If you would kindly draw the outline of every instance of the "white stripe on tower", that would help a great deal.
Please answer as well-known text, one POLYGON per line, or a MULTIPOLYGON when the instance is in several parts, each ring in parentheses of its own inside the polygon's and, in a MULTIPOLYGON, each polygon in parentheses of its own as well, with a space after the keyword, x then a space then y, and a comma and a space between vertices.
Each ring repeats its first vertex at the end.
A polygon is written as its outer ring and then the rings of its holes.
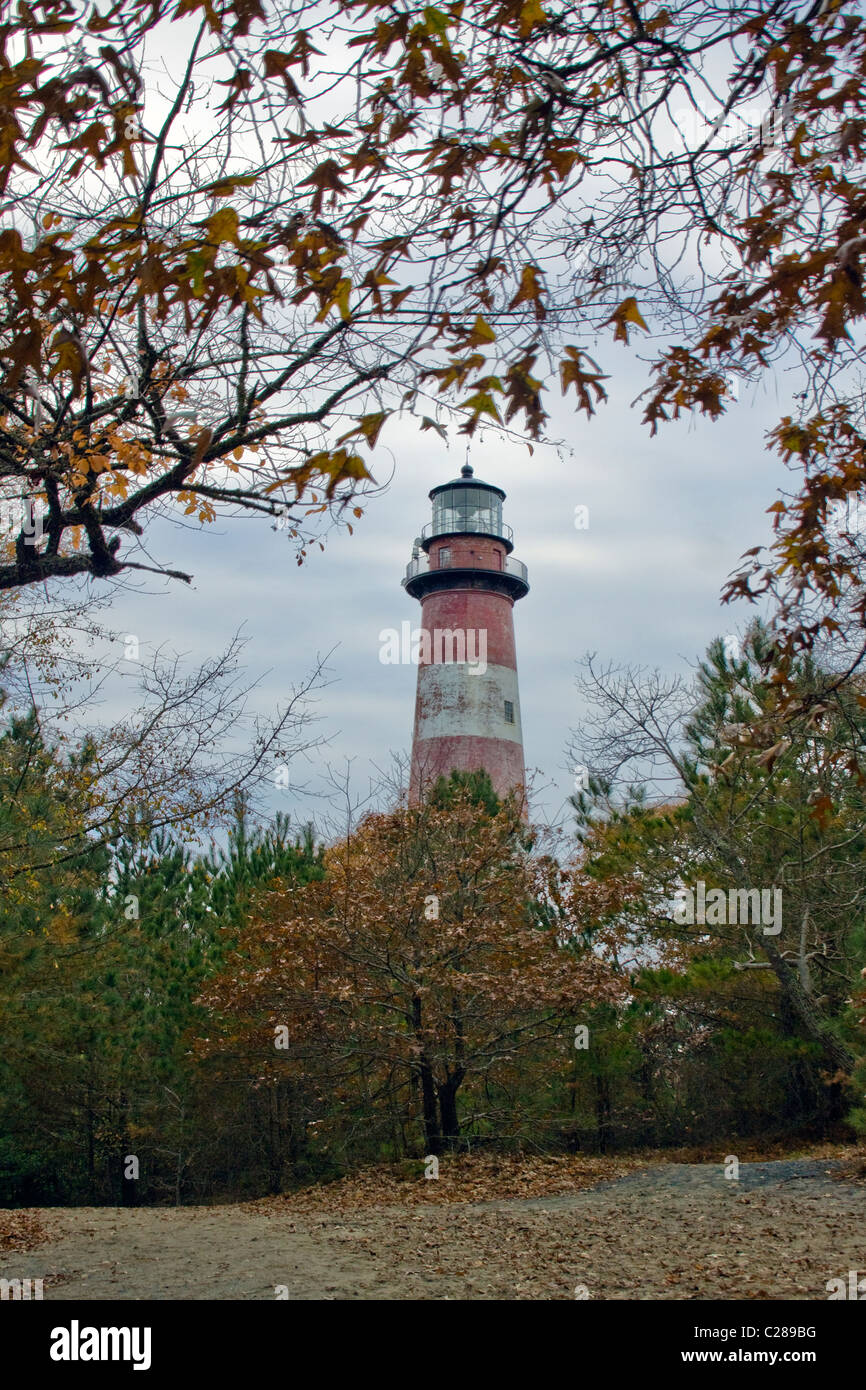
POLYGON ((522 746, 517 671, 505 666, 488 666, 487 672, 473 674, 469 664, 450 663, 422 666, 418 671, 418 716, 415 729, 415 740, 429 740, 452 736, 457 732, 466 737, 502 739, 522 746), (506 705, 511 706, 512 723, 506 720, 506 705))

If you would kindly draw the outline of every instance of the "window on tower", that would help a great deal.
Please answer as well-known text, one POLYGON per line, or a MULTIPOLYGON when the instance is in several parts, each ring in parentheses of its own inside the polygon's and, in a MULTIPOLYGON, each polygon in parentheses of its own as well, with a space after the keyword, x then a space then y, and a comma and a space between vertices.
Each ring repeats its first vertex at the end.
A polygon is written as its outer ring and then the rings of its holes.
POLYGON ((504 712, 505 722, 512 724, 514 723, 514 702, 505 699, 504 704, 504 712))
POLYGON ((440 547, 438 554, 439 563, 439 567, 445 567, 450 565, 451 559, 451 551, 450 547, 440 547))

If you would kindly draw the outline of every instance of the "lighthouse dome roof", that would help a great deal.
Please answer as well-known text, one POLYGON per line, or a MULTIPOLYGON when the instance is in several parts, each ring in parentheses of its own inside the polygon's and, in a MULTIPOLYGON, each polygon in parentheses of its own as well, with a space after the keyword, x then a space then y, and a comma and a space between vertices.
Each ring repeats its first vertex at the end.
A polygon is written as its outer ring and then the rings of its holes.
POLYGON ((470 488, 482 489, 495 494, 504 501, 506 496, 505 492, 500 488, 476 478, 472 467, 468 462, 462 466, 460 477, 434 487, 428 495, 431 500, 440 494, 451 489, 470 488))

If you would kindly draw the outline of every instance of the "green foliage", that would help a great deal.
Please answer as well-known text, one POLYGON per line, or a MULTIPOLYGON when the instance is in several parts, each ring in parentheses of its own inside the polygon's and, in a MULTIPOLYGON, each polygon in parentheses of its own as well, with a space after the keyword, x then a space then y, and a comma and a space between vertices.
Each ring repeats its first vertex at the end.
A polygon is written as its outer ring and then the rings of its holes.
POLYGON ((470 772, 454 769, 448 777, 440 777, 433 788, 428 799, 432 805, 443 808, 453 805, 465 795, 489 816, 495 816, 500 808, 500 801, 494 790, 489 774, 481 768, 470 772))
MULTIPOLYGON (((45 856, 48 844, 74 846, 75 857, 6 880, 0 920, 0 996, 8 1045, 0 1057, 0 1200, 132 1200, 175 1193, 209 1122, 201 1110, 204 1093, 189 1043, 204 1021, 197 999, 204 982, 219 966, 255 894, 278 879, 304 881, 321 875, 321 849, 314 846, 311 829, 293 838, 283 817, 267 828, 252 827, 241 803, 223 845, 199 854, 163 831, 143 843, 130 832, 110 852, 102 847, 83 853, 75 816, 79 784, 64 762, 41 741, 36 713, 10 722, 0 737, 0 832, 11 863, 13 839, 45 856), (137 1184, 123 1179, 127 1154, 137 1156, 142 1177, 137 1184), (28 766, 24 803, 19 768, 28 766)), ((86 768, 88 751, 83 745, 74 763, 86 768)))
MULTIPOLYGON (((10 1044, 0 1056, 0 1200, 8 1202, 180 1201, 281 1190, 287 1183, 329 1180, 356 1163, 418 1156, 417 1096, 412 1089, 409 1118, 406 1086, 379 1041, 367 1056, 361 1044, 380 1008, 380 982, 393 986, 397 921, 414 893, 405 969, 412 978, 478 946, 479 927, 453 920, 451 878, 463 894, 481 892, 474 867, 458 873, 460 856, 473 853, 502 807, 484 771, 441 778, 429 802, 430 833, 422 848, 406 836, 364 870, 377 975, 363 951, 333 994, 328 1078, 302 1018, 292 1022, 301 1061, 265 1077, 236 1031, 218 1057, 200 1045, 220 1025, 207 1001, 217 984, 230 1004, 244 970, 262 984, 262 1018, 274 1014, 267 963, 287 948, 289 924, 308 957, 312 1030, 324 953, 341 913, 358 912, 361 860, 322 917, 320 895, 341 859, 279 816, 268 827, 254 824, 241 797, 223 833, 203 847, 166 832, 144 835, 133 806, 111 849, 89 841, 94 754, 85 742, 68 753, 46 744, 34 711, 0 727, 0 850, 5 868, 0 919, 0 1003, 10 1044), (428 872, 440 915, 428 924, 419 876, 428 872), (139 1180, 125 1176, 131 1155, 139 1159, 139 1180), (363 976, 368 1002, 356 1000, 363 976), (250 932, 260 922, 256 955, 250 932), (422 928, 429 958, 419 955, 422 928)), ((637 785, 615 802, 611 785, 598 777, 574 802, 579 822, 577 878, 551 860, 539 891, 519 889, 521 867, 534 838, 515 812, 497 853, 495 902, 479 907, 494 952, 503 903, 577 957, 609 949, 626 986, 618 1002, 593 1000, 573 1019, 540 1010, 504 956, 471 997, 472 1009, 493 1009, 504 980, 519 999, 507 1026, 538 1043, 505 1056, 503 1012, 478 1072, 469 1069, 458 1093, 460 1133, 468 1144, 609 1150, 623 1146, 731 1143, 735 1137, 837 1132, 847 1099, 827 1039, 855 1054, 849 1097, 866 1090, 860 977, 866 963, 866 799, 838 752, 865 734, 859 689, 840 687, 834 728, 805 719, 786 745, 767 747, 776 688, 765 635, 757 628, 735 660, 716 642, 699 670, 697 699, 681 730, 682 794, 655 806, 637 785), (794 962, 818 1021, 810 1030, 786 972, 775 968, 761 933, 675 923, 670 901, 677 884, 699 878, 709 885, 784 884, 786 910, 777 949, 794 962), (575 1046, 577 1028, 589 1028, 589 1047, 575 1046)), ((820 676, 804 661, 801 688, 808 694, 820 676)), ((866 1134, 862 1104, 847 1123, 866 1134)), ((445 1021, 456 1015, 456 995, 443 1000, 445 1021)), ((384 1038, 394 1041, 390 1011, 384 1038)))
MULTIPOLYGON (((768 1126, 776 1122, 825 1126, 844 1112, 839 1080, 855 1065, 853 1080, 862 1073, 863 1029, 849 1003, 866 960, 863 919, 866 902, 866 798, 861 780, 850 774, 866 731, 861 681, 837 680, 833 703, 815 703, 829 676, 804 656, 792 674, 801 715, 779 724, 780 685, 773 640, 758 622, 738 645, 715 640, 700 666, 691 710, 666 725, 676 732, 654 744, 680 779, 680 793, 663 804, 651 805, 631 787, 614 797, 612 785, 597 777, 574 802, 585 873, 590 881, 622 887, 610 921, 626 922, 637 960, 632 984, 638 998, 654 1002, 676 1031, 678 1043, 670 1064, 681 1080, 699 1063, 705 1091, 689 1104, 711 1129, 727 1114, 729 1124, 768 1126), (698 881, 724 890, 775 886, 782 892, 783 912, 779 935, 732 921, 719 925, 678 923, 672 909, 675 891, 698 881), (730 1096, 738 1097, 737 1119, 730 1112, 730 1096)), ((622 709, 622 688, 610 697, 622 709)))

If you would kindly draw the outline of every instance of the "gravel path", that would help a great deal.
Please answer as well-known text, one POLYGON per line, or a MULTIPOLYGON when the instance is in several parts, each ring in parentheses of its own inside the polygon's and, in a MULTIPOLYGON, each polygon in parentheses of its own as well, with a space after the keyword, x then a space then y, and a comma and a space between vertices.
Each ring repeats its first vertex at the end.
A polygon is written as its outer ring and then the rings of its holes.
POLYGON ((292 1299, 805 1299, 827 1299, 826 1281, 853 1268, 866 1276, 866 1185, 836 1177, 842 1165, 829 1159, 741 1163, 739 1181, 725 1179, 721 1164, 665 1164, 570 1195, 436 1205, 384 1205, 348 1212, 300 1213, 278 1202, 177 1209, 78 1208, 37 1210, 51 1233, 48 1242, 27 1253, 2 1256, 3 1277, 44 1277, 46 1299, 273 1299, 281 1285, 292 1299))

